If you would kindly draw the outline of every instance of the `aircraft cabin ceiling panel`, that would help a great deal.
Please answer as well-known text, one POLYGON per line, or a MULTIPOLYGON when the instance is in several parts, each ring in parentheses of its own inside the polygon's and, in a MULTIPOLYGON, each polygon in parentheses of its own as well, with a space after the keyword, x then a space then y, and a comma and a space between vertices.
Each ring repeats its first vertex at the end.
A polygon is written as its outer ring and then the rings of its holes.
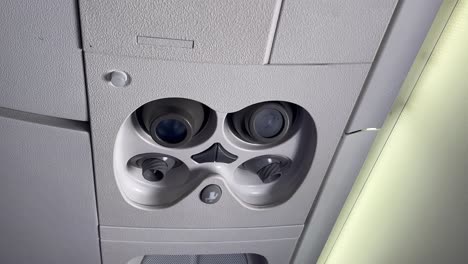
POLYGON ((86 96, 81 47, 77 11, 76 1, 48 0, 40 1, 2 1, 0 11, 0 107, 8 108, 45 115, 84 121, 88 120, 86 96))
MULTIPOLYGON (((102 225, 116 226, 184 228, 250 227, 303 224, 306 218, 325 173, 368 72, 370 64, 300 66, 220 65, 168 62, 154 60, 94 54, 86 54, 93 142, 100 221, 102 225), (300 105, 313 117, 317 132, 317 145, 308 175, 294 194, 287 202, 267 210, 258 210, 240 201, 240 195, 231 190, 237 185, 228 183, 233 181, 230 173, 225 173, 225 177, 198 177, 193 179, 203 179, 197 187, 189 188, 190 192, 175 204, 160 210, 151 207, 144 210, 134 203, 129 203, 128 196, 123 196, 116 179, 131 179, 122 165, 127 164, 127 156, 145 153, 161 153, 180 158, 202 152, 215 143, 220 143, 231 153, 241 153, 245 156, 252 154, 242 152, 241 147, 225 136, 223 115, 216 116, 221 121, 214 135, 200 144, 185 149, 169 148, 159 149, 156 144, 147 145, 146 141, 132 125, 121 125, 142 105, 156 99, 173 97, 190 98, 200 102, 220 113, 231 113, 258 102, 282 100, 300 105), (201 188, 209 184, 218 184, 223 190, 223 199, 209 208, 198 199, 201 188), (128 86, 118 89, 102 78, 112 68, 120 69, 129 74, 131 81, 128 86), (130 144, 122 145, 122 137, 130 144), (124 150, 131 146, 139 148, 132 150, 124 150)), ((278 144, 281 149, 270 147, 268 153, 285 153, 284 144, 278 144)), ((310 133, 307 142, 313 142, 314 133, 310 133)))
POLYGON ((135 2, 130 1, 92 0, 80 0, 83 32, 84 49, 89 52, 154 58, 166 60, 202 62, 229 64, 266 64, 270 62, 270 56, 273 48, 271 64, 359 63, 372 61, 395 8, 397 0, 383 0, 373 1, 365 0, 353 1, 335 0, 331 1, 279 0, 251 1, 247 0, 237 1, 153 1, 147 0, 135 2))
POLYGON ((36 115, 27 114, 27 118, 17 114, 15 110, 0 111, 0 151, 1 182, 0 190, 0 263, 45 263, 96 264, 100 263, 100 257, 98 239, 98 225, 94 187, 90 137, 84 129, 74 129, 65 122, 60 122, 63 127, 53 126, 58 124, 49 121, 38 123, 30 122, 37 119, 36 115))
POLYGON ((414 61, 427 60, 428 53, 421 54, 417 57, 418 52, 440 7, 443 0, 407 0, 399 2, 398 10, 392 18, 392 25, 387 31, 386 36, 386 40, 375 60, 358 103, 347 127, 346 132, 352 132, 367 128, 380 128, 383 124, 402 85, 414 61), (379 112, 374 110, 379 108, 379 112), (423 8, 424 12, 420 12, 423 8))
POLYGON ((353 63, 372 62, 393 13, 397 0, 359 0, 355 1, 341 0, 318 1, 304 0, 284 0, 272 53, 271 63, 289 64, 342 63, 353 63))
POLYGON ((276 5, 276 0, 253 1, 249 0, 207 1, 200 0, 196 1, 186 0, 157 1, 149 0, 138 1, 82 0, 80 4, 82 19, 84 49, 90 52, 105 53, 155 58, 166 60, 208 62, 232 64, 262 64, 276 5))

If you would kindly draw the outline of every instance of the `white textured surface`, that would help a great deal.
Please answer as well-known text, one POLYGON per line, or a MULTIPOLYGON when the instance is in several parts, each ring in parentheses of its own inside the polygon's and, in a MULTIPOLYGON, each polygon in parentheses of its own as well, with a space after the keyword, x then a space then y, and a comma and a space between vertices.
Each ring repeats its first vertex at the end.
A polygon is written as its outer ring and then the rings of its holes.
POLYGON ((52 263, 89 264, 100 264, 96 209, 94 191, 90 138, 87 132, 80 131, 21 121, 0 116, 0 225, 0 263, 29 263, 48 264, 52 263))
POLYGON ((287 64, 300 63, 337 63, 372 62, 381 40, 392 15, 397 0, 318 0, 284 0, 276 37, 273 47, 271 63, 287 64))
POLYGON ((183 0, 155 1, 151 0, 131 1, 95 0, 81 0, 80 4, 82 20, 84 47, 85 51, 155 58, 166 60, 206 62, 213 62, 229 64, 262 64, 267 45, 268 37, 274 15, 276 0, 229 0, 225 1, 183 0), (137 42, 137 36, 153 37, 194 41, 194 49, 140 45, 137 42))
MULTIPOLYGON (((149 227, 204 228, 231 227, 250 227, 303 224, 337 145, 361 88, 370 65, 367 64, 336 66, 236 66, 166 62, 144 59, 86 54, 91 117, 99 210, 101 224, 111 226, 149 227), (260 101, 275 100, 289 101, 301 105, 310 113, 316 122, 318 134, 318 142, 312 167, 302 185, 287 203, 268 209, 252 209, 245 206, 233 197, 222 179, 216 178, 207 179, 190 194, 174 206, 158 210, 143 210, 133 207, 124 200, 117 186, 113 170, 113 151, 117 133, 124 120, 134 111, 146 102, 165 97, 184 97, 199 101, 219 112, 233 112, 260 101), (207 205, 200 202, 198 197, 200 189, 208 183, 218 183, 223 189, 223 198, 215 205, 207 205), (110 86, 102 77, 110 69, 119 69, 129 73, 132 79, 131 84, 123 90, 110 86)), ((198 153, 215 143, 208 140, 202 144, 187 150, 198 153)), ((232 151, 236 146, 225 145, 227 151, 232 151)))
POLYGON ((34 113, 78 120, 87 120, 87 108, 81 50, 80 51, 75 1, 68 0, 19 1, 13 0, 6 0, 1 2, 0 15, 0 107, 4 107, 34 113))

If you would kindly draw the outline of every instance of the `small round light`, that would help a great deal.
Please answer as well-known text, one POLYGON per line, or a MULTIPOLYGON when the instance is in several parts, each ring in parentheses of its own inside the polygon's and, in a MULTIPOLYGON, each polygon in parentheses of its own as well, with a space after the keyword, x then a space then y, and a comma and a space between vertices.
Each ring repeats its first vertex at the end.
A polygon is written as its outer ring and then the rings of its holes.
POLYGON ((285 121, 283 116, 281 112, 275 109, 269 108, 264 108, 257 112, 253 117, 253 128, 258 135, 264 138, 273 138, 279 135, 283 129, 285 121))
POLYGON ((172 144, 176 144, 181 142, 184 141, 187 136, 188 132, 187 133, 187 128, 184 123, 178 120, 174 119, 164 119, 166 120, 162 120, 156 125, 155 130, 157 137, 166 142, 172 144))

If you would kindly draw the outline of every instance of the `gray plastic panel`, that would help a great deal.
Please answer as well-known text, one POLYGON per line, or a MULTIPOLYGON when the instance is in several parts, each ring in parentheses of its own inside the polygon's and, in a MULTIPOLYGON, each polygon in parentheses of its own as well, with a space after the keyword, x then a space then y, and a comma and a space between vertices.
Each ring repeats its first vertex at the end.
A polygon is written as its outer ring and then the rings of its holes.
POLYGON ((122 240, 140 242, 208 242, 221 241, 225 242, 230 241, 271 240, 269 239, 298 238, 302 231, 303 225, 296 225, 294 226, 264 227, 260 228, 250 228, 208 229, 174 229, 152 228, 140 228, 118 227, 101 226, 100 231, 101 239, 117 241, 122 240))
POLYGON ((316 263, 338 216, 367 156, 367 154, 375 138, 377 131, 364 131, 344 136, 320 193, 318 202, 315 208, 307 222, 296 253, 294 263, 300 264, 305 263, 316 263))
POLYGON ((80 44, 76 0, 65 0, 21 1, 8 0, 2 2, 0 12, 0 107, 4 107, 34 113, 78 120, 87 120, 87 107, 82 58, 80 44))
MULTIPOLYGON (((126 201, 137 208, 148 209, 158 209, 171 206, 189 193, 207 177, 214 173, 220 175, 236 198, 242 202, 258 209, 277 204, 287 201, 296 190, 306 176, 315 153, 316 137, 315 129, 311 126, 312 120, 310 116, 302 111, 296 116, 292 129, 293 133, 279 144, 252 147, 236 137, 231 130, 225 113, 217 112, 211 129, 205 129, 198 136, 208 138, 211 143, 217 142, 229 148, 231 153, 235 153, 239 157, 233 162, 228 164, 217 162, 198 164, 191 157, 195 151, 200 151, 196 146, 197 139, 193 140, 194 145, 183 149, 163 147, 155 142, 142 128, 133 115, 122 124, 115 141, 113 165, 118 187, 126 201), (156 182, 147 181, 142 175, 142 169, 129 165, 128 160, 134 160, 136 155, 141 157, 141 153, 162 153, 178 159, 182 164, 173 170, 160 181, 156 182), (282 170, 283 174, 276 181, 265 184, 256 173, 260 169, 251 167, 247 169, 243 164, 250 161, 260 156, 274 155, 288 158, 282 161, 288 163, 287 159, 292 160, 286 169, 282 170)), ((197 142, 203 142, 202 138, 197 142)))
MULTIPOLYGON (((210 255, 150 255, 146 256, 142 259, 141 264, 268 264, 265 258, 259 255, 255 254, 212 254, 210 255)), ((128 264, 134 263, 133 261, 128 264)))
POLYGON ((248 0, 214 1, 195 1, 187 0, 155 1, 151 0, 131 1, 93 0, 80 0, 84 45, 84 50, 96 53, 103 53, 155 58, 166 60, 205 62, 212 62, 230 64, 262 64, 267 53, 267 47, 273 38, 270 34, 275 14, 280 10, 276 7, 281 1, 273 0, 252 1, 248 0))
POLYGON ((265 257, 269 264, 286 264, 290 262, 291 256, 295 246, 297 239, 279 239, 275 240, 264 240, 244 241, 228 242, 220 241, 216 242, 190 243, 186 242, 158 243, 147 243, 119 241, 111 241, 101 240, 101 244, 103 260, 103 264, 128 264, 132 259, 147 255, 156 255, 160 254, 167 255, 187 255, 210 254, 226 254, 249 253, 258 254, 265 257))
MULTIPOLYGON (((111 226, 195 228, 235 227, 254 227, 278 225, 299 225, 304 223, 340 138, 370 66, 370 64, 314 66, 250 66, 179 63, 124 57, 115 57, 88 53, 86 57, 96 176, 98 203, 101 224, 111 226), (234 112, 254 103, 271 100, 281 100, 293 102, 301 106, 311 114, 317 126, 317 140, 316 153, 311 168, 302 184, 288 202, 269 208, 250 208, 234 197, 222 177, 209 177, 178 203, 168 208, 147 210, 134 207, 125 201, 117 186, 113 165, 113 151, 117 133, 127 117, 140 106, 150 101, 166 97, 181 97, 193 99, 205 104, 218 112, 234 112), (212 206, 199 201, 199 192, 206 184, 215 183, 221 186, 223 193, 221 200, 212 206), (107 82, 104 76, 112 69, 119 69, 128 73, 132 79, 130 85, 123 88, 115 88, 107 82)), ((197 154, 215 143, 209 139, 204 142, 187 150, 197 154)), ((227 143, 222 147, 234 154, 237 146, 227 143)))
POLYGON ((272 51, 271 64, 280 64, 333 63, 372 62, 381 40, 392 15, 397 0, 360 0, 356 1, 340 0, 317 1, 305 0, 284 0, 281 14, 272 51))
POLYGON ((443 0, 400 0, 390 27, 386 34, 385 39, 376 58, 362 94, 359 100, 346 131, 349 132, 360 130, 366 128, 380 128, 384 122, 389 111, 423 42, 435 16, 443 0))
POLYGON ((8 118, 0 117, 0 165, 1 169, 0 178, 0 263, 39 263, 43 264, 58 263, 91 264, 100 262, 98 238, 96 207, 95 203, 90 140, 88 132, 37 124, 8 118))

